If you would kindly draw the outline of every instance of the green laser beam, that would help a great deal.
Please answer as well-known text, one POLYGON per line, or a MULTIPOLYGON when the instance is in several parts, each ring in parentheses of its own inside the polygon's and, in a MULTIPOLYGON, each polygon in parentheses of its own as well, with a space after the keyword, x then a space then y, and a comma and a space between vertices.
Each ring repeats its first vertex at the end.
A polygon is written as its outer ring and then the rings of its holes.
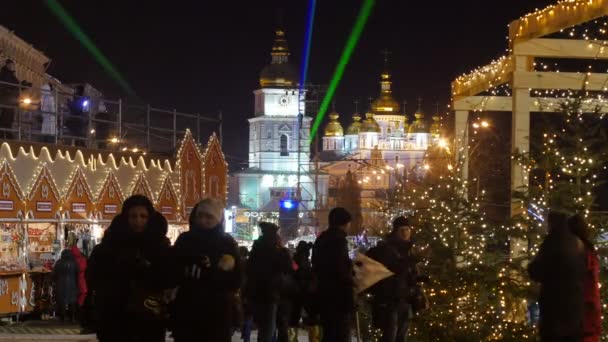
POLYGON ((311 137, 310 142, 312 143, 326 114, 336 90, 343 76, 346 67, 349 61, 370 15, 376 0, 365 0, 359 12, 354 26, 344 48, 331 80, 326 94, 322 102, 318 113, 313 124, 311 131, 311 137))
POLYGON ((119 73, 117 69, 109 60, 95 45, 78 24, 58 1, 54 0, 46 0, 45 4, 51 11, 71 33, 89 52, 102 67, 130 96, 135 94, 133 90, 124 77, 119 73))

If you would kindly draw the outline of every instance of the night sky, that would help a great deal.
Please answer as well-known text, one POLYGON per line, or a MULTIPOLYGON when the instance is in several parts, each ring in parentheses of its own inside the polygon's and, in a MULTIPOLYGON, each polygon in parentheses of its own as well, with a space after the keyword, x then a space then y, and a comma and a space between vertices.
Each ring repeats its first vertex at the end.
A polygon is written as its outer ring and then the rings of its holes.
MULTIPOLYGON (((301 62, 307 6, 306 0, 262 1, 84 1, 60 1, 94 42, 131 84, 140 99, 156 107, 173 108, 183 112, 198 112, 214 116, 221 110, 227 123, 224 127, 224 150, 232 165, 246 161, 248 124, 245 120, 253 114, 253 90, 258 88, 258 72, 269 62, 274 30, 282 20, 292 54, 290 59, 296 66, 301 62)), ((526 13, 554 2, 549 0, 459 1, 436 1, 378 0, 336 95, 336 108, 342 115, 343 123, 349 123, 356 99, 363 104, 379 93, 378 79, 382 66, 382 50, 389 48, 395 98, 399 101, 407 100, 410 116, 416 108, 418 96, 424 98, 424 108, 427 113, 435 112, 435 103, 440 102, 443 109, 449 101, 451 81, 457 76, 502 55, 507 47, 507 24, 526 13)), ((66 83, 88 82, 111 98, 125 97, 117 83, 97 64, 95 60, 50 12, 41 0, 3 1, 0 13, 0 25, 6 26, 52 59, 49 73, 66 83)), ((361 0, 318 0, 311 55, 309 81, 318 84, 327 84, 355 20, 361 0)))

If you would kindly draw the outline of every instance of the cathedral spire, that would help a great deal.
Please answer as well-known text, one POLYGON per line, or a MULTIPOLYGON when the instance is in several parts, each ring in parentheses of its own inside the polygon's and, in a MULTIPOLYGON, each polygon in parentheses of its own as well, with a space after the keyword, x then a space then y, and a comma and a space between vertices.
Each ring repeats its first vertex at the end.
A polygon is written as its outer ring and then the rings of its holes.
POLYGON ((271 52, 272 59, 271 62, 273 64, 280 64, 287 63, 288 61, 289 52, 287 42, 285 35, 285 31, 280 27, 275 30, 275 37, 273 46, 271 52))
POLYGON ((385 114, 392 115, 400 113, 400 104, 392 97, 392 88, 391 74, 389 70, 389 58, 390 52, 386 49, 382 51, 384 64, 383 69, 380 75, 380 86, 381 88, 380 95, 371 105, 371 110, 374 114, 381 115, 385 114))
POLYGON ((273 45, 271 51, 271 63, 265 66, 260 73, 260 84, 262 88, 276 87, 277 88, 286 88, 298 86, 298 78, 297 71, 290 65, 288 57, 290 55, 284 29, 280 27, 275 30, 275 36, 273 45))
POLYGON ((391 77, 390 72, 388 66, 389 59, 390 52, 387 48, 381 52, 384 56, 384 66, 383 71, 381 75, 381 82, 380 80, 382 94, 383 93, 385 93, 390 95, 392 93, 391 86, 392 82, 391 81, 391 77))

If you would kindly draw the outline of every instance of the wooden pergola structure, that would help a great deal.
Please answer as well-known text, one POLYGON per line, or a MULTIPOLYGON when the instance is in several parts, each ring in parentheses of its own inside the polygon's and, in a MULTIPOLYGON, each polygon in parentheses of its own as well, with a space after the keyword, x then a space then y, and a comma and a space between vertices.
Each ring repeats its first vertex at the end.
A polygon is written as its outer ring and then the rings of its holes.
MULTIPOLYGON (((512 22, 509 26, 509 54, 458 78, 452 82, 452 105, 455 112, 455 131, 456 151, 462 151, 461 157, 465 158, 463 176, 468 179, 468 167, 469 113, 477 111, 512 112, 511 152, 530 152, 530 112, 560 112, 560 104, 567 98, 551 97, 532 97, 531 90, 569 90, 608 91, 608 73, 593 73, 583 70, 576 72, 536 71, 534 67, 535 58, 594 60, 608 60, 608 41, 599 40, 542 38, 566 29, 589 22, 608 15, 608 0, 562 0, 556 4, 537 11, 512 22), (502 85, 510 89, 511 96, 484 96, 487 91, 502 85)), ((528 184, 528 175, 526 170, 512 162, 511 169, 511 191, 528 184)), ((593 113, 598 106, 603 111, 608 110, 608 103, 600 99, 584 102, 583 111, 593 113)), ((511 212, 514 216, 523 209, 519 203, 512 201, 511 212)))

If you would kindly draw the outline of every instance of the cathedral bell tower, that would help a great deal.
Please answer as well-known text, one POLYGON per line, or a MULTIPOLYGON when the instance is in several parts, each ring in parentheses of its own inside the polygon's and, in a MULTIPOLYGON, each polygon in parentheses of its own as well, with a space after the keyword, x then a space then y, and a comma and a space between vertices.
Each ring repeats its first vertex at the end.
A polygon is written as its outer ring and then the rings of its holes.
POLYGON ((254 117, 249 120, 250 129, 249 140, 249 167, 267 171, 297 172, 299 167, 301 172, 307 172, 310 158, 310 150, 309 137, 311 118, 304 116, 301 126, 298 121, 298 114, 304 111, 304 102, 300 103, 300 93, 297 70, 288 62, 290 55, 284 29, 277 29, 271 52, 271 62, 263 68, 260 74, 260 89, 254 91, 255 99, 254 117))

